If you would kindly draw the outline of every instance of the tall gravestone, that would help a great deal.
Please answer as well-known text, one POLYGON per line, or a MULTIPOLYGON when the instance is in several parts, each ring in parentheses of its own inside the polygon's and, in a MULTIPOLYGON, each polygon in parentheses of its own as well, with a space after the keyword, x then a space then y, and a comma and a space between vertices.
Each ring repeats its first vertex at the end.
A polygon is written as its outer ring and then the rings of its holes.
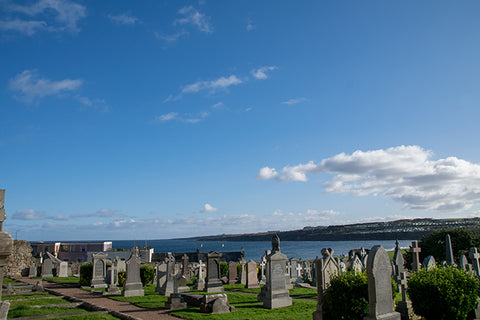
POLYGON ((182 273, 183 277, 187 280, 190 280, 189 273, 188 275, 188 270, 189 258, 185 252, 184 255, 182 257, 182 273))
POLYGON ((205 272, 204 268, 206 265, 201 261, 203 260, 199 260, 198 267, 198 278, 195 286, 196 290, 203 291, 205 288, 205 272))
POLYGON ((5 194, 5 190, 0 188, 0 320, 6 319, 8 312, 10 304, 8 301, 2 301, 1 297, 2 295, 3 278, 5 273, 5 269, 7 262, 7 258, 12 254, 13 248, 13 240, 11 237, 9 232, 3 230, 3 223, 6 218, 6 214, 4 206, 5 194))
POLYGON ((259 288, 257 273, 257 264, 255 261, 251 260, 247 263, 246 271, 247 275, 247 279, 245 287, 248 288, 259 288))
POLYGON ((207 275, 204 292, 205 291, 209 293, 214 292, 224 292, 222 281, 220 279, 220 258, 222 254, 215 251, 213 251, 207 254, 207 275))
POLYGON ((480 277, 480 254, 477 249, 476 247, 472 247, 471 249, 470 247, 470 252, 469 256, 472 262, 474 274, 478 277, 480 277))
POLYGON ((43 259, 41 277, 44 278, 53 277, 54 264, 53 260, 50 257, 46 256, 48 257, 43 259))
POLYGON ((107 256, 105 253, 101 252, 100 253, 96 253, 92 254, 93 267, 93 271, 91 283, 91 286, 95 288, 105 288, 107 287, 106 278, 107 274, 106 273, 106 262, 107 256))
POLYGON ((236 284, 237 282, 237 263, 232 261, 232 262, 229 263, 229 275, 228 280, 229 278, 229 284, 236 284))
POLYGON ((240 282, 242 285, 246 285, 246 276, 247 278, 246 266, 247 262, 245 258, 243 257, 241 257, 239 261, 240 265, 241 265, 241 269, 240 282))
POLYGON ((64 261, 62 261, 58 264, 57 269, 58 267, 57 276, 60 277, 68 277, 68 262, 64 261))
POLYGON ((263 302, 263 307, 269 309, 275 309, 285 307, 292 305, 292 300, 286 287, 285 276, 287 259, 286 255, 282 254, 280 250, 280 240, 277 234, 274 234, 272 238, 272 252, 266 256, 266 283, 262 288, 258 299, 263 302))
POLYGON ((454 267, 458 267, 457 266, 454 260, 454 255, 452 247, 451 238, 449 234, 447 234, 446 237, 445 246, 446 244, 446 261, 447 265, 454 267))
POLYGON ((325 291, 327 290, 330 285, 330 281, 331 277, 339 271, 339 264, 337 260, 333 257, 334 250, 330 248, 325 248, 321 251, 323 258, 315 260, 315 263, 317 271, 317 290, 318 296, 316 310, 313 314, 313 320, 322 320, 326 318, 325 312, 323 308, 325 291))
POLYGON ((156 266, 156 287, 155 291, 157 292, 161 292, 161 288, 162 288, 166 280, 167 274, 167 264, 163 262, 163 263, 160 264, 156 266))
POLYGON ((168 296, 170 296, 173 292, 174 294, 175 278, 175 259, 174 255, 170 252, 168 252, 166 258, 165 256, 166 270, 166 277, 164 282, 162 286, 158 291, 161 295, 168 296))
POLYGON ((420 263, 420 257, 419 255, 421 251, 421 249, 419 246, 418 241, 413 241, 412 244, 411 248, 410 246, 410 251, 412 254, 412 271, 416 272, 417 271, 419 270, 421 266, 420 263))
POLYGON ((382 246, 374 246, 371 250, 367 262, 367 268, 369 303, 369 315, 363 318, 366 320, 401 320, 401 316, 399 312, 394 311, 394 305, 392 295, 392 286, 391 281, 392 267, 387 253, 382 246))
POLYGON ((144 296, 144 292, 143 287, 140 276, 140 266, 142 261, 138 254, 138 248, 134 246, 130 259, 126 263, 126 277, 122 292, 122 296, 127 297, 140 296, 144 296))
POLYGON ((117 265, 118 267, 118 261, 119 260, 115 259, 112 264, 110 268, 110 282, 108 288, 103 294, 106 295, 120 294, 121 293, 119 289, 116 284, 117 284, 118 279, 117 265))

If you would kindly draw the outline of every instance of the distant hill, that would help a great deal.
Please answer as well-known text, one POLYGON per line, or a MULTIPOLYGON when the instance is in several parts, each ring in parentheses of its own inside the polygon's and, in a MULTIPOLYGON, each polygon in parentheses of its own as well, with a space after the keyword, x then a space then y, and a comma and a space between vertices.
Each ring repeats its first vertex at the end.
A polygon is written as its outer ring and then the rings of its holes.
POLYGON ((277 233, 281 240, 294 241, 336 241, 359 240, 412 240, 419 239, 423 236, 434 231, 449 228, 464 228, 480 234, 480 218, 439 219, 423 218, 421 219, 407 219, 385 222, 377 222, 342 225, 321 226, 313 227, 304 227, 303 229, 288 231, 271 231, 258 233, 240 234, 224 234, 220 235, 183 238, 182 239, 205 241, 267 241, 271 239, 273 233, 277 233))

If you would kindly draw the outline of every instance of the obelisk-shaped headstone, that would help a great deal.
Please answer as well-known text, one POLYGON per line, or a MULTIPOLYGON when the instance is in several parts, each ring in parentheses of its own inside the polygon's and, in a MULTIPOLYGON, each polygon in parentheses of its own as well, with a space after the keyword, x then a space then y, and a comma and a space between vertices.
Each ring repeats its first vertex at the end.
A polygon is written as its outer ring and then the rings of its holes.
POLYGON ((446 237, 446 243, 445 241, 446 249, 446 259, 447 265, 454 267, 456 267, 457 266, 454 260, 454 255, 452 247, 451 238, 449 234, 447 234, 446 237))

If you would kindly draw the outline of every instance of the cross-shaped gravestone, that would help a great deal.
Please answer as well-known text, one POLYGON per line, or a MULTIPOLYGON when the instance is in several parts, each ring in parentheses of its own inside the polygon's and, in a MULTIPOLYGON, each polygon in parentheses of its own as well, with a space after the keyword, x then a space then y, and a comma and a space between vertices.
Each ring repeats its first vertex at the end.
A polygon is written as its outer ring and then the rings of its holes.
POLYGON ((297 277, 301 277, 301 272, 302 268, 300 264, 297 264, 297 266, 295 270, 297 271, 297 277))
POLYGON ((420 259, 419 254, 421 251, 421 249, 418 244, 418 241, 413 241, 412 244, 411 248, 410 246, 410 251, 412 254, 413 259, 412 260, 412 271, 416 272, 417 271, 420 269, 420 259))
POLYGON ((480 276, 480 266, 479 264, 480 254, 477 249, 476 247, 472 247, 471 249, 470 247, 470 254, 469 256, 472 261, 473 266, 473 270, 474 270, 477 277, 480 276))
POLYGON ((408 300, 407 289, 407 281, 405 272, 401 272, 400 275, 400 286, 402 297, 402 301, 406 301, 405 302, 408 300))
POLYGON ((182 257, 182 275, 187 278, 188 278, 188 264, 189 258, 185 252, 184 255, 182 257))
POLYGON ((207 266, 201 261, 203 260, 199 260, 199 265, 198 263, 199 268, 198 275, 198 279, 200 279, 204 280, 204 278, 203 267, 207 266))

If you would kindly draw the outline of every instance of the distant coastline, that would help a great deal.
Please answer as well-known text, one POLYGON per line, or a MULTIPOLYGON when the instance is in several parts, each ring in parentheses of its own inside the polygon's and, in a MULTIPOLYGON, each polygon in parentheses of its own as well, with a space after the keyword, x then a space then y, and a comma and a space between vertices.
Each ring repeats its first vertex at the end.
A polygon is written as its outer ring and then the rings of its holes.
POLYGON ((274 233, 278 234, 281 240, 288 241, 347 241, 370 240, 404 240, 419 239, 423 236, 437 230, 452 228, 464 228, 480 234, 480 218, 435 219, 429 218, 421 218, 419 219, 405 219, 386 222, 375 222, 344 225, 319 226, 315 227, 305 227, 302 229, 287 231, 270 231, 257 233, 239 234, 225 234, 209 236, 203 236, 175 239, 178 240, 213 241, 268 241, 274 233))

